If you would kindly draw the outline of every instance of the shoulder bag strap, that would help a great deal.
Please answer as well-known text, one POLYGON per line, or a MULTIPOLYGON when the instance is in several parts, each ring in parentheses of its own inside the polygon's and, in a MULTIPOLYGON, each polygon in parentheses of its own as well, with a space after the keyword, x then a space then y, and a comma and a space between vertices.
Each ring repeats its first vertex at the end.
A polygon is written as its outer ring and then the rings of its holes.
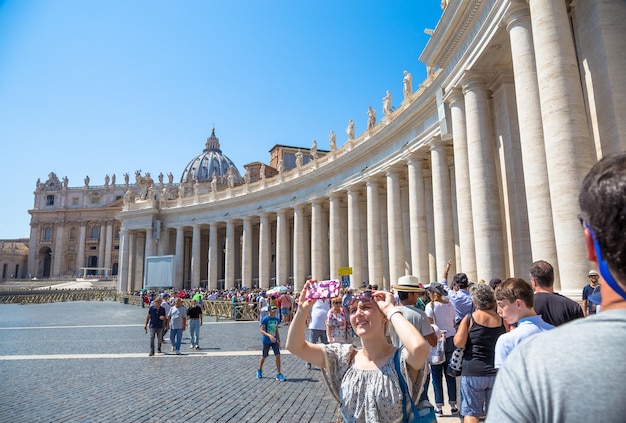
POLYGON ((407 401, 406 399, 408 396, 410 403, 412 412, 415 419, 419 418, 419 411, 416 406, 412 398, 409 394, 407 385, 404 377, 401 371, 400 362, 400 358, 401 350, 399 347, 394 354, 394 364, 396 372, 397 373, 400 386, 403 395, 402 398, 403 422, 409 422, 406 405, 407 401))

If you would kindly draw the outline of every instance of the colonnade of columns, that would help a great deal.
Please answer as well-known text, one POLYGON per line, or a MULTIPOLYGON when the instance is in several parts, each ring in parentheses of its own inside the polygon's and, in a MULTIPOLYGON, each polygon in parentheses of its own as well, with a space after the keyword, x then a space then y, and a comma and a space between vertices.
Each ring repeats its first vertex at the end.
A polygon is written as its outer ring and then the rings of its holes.
MULTIPOLYGON (((309 276, 318 279, 336 278, 340 267, 351 267, 350 285, 357 288, 365 281, 388 289, 401 275, 414 274, 425 284, 438 278, 448 259, 454 260, 451 272, 462 271, 473 281, 515 276, 527 279, 531 262, 542 258, 556 267, 557 289, 576 297, 589 267, 576 214, 581 179, 596 159, 588 122, 579 67, 566 2, 559 0, 510 0, 501 22, 510 44, 511 68, 482 69, 464 65, 447 71, 439 106, 448 107, 452 132, 417 134, 403 146, 401 154, 384 156, 388 162, 358 168, 378 169, 373 173, 352 175, 330 192, 315 191, 307 198, 308 187, 305 174, 297 198, 305 198, 297 204, 270 209, 257 210, 257 204, 227 219, 191 224, 171 217, 169 236, 166 248, 159 246, 159 251, 176 255, 176 287, 187 281, 192 289, 205 281, 209 288, 217 288, 221 280, 225 289, 239 285, 267 287, 291 283, 298 290, 309 276)), ((130 279, 142 261, 133 259, 154 250, 150 230, 124 231, 122 246, 122 277, 131 289, 138 286, 130 279)), ((368 143, 396 143, 374 134, 368 143)), ((352 146, 347 155, 365 146, 352 146)))

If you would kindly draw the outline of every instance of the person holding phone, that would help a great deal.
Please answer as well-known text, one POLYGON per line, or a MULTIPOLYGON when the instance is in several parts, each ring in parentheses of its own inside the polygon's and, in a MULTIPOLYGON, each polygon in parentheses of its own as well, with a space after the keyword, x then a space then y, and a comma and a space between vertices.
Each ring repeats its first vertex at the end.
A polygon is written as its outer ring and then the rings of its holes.
MULTIPOLYGON (((374 421, 382 423, 400 421, 403 416, 403 394, 399 384, 399 378, 394 359, 398 350, 400 372, 409 387, 411 399, 416 400, 420 395, 424 380, 424 366, 431 347, 417 329, 405 318, 394 304, 394 294, 381 291, 364 291, 353 296, 349 309, 349 320, 355 334, 361 338, 362 349, 357 349, 351 344, 314 344, 306 341, 304 335, 307 316, 317 301, 300 296, 298 310, 289 329, 286 348, 293 354, 321 368, 324 380, 333 396, 340 404, 341 417, 343 421, 374 421), (386 327, 390 323, 404 345, 399 349, 390 344, 386 336, 386 327)), ((314 280, 305 283, 304 292, 314 280)))

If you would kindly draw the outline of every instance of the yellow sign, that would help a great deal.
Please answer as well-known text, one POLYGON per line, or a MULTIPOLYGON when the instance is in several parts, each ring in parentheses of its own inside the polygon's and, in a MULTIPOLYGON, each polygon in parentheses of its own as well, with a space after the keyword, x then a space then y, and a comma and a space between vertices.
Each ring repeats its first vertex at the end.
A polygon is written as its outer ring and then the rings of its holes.
POLYGON ((352 268, 350 267, 342 267, 338 268, 338 275, 341 276, 347 276, 352 274, 352 268))

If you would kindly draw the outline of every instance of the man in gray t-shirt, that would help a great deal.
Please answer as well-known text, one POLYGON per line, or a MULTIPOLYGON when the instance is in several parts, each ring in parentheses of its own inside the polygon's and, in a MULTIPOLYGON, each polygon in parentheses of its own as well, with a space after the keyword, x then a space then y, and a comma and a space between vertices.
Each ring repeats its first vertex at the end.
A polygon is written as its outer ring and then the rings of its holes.
POLYGON ((578 319, 552 330, 529 338, 512 352, 498 374, 489 405, 487 423, 601 422, 606 423, 623 422, 626 415, 626 402, 624 398, 624 376, 626 372, 626 360, 622 359, 626 342, 626 260, 626 220, 623 215, 626 208, 626 152, 606 156, 594 166, 584 180, 579 198, 580 214, 588 258, 597 264, 602 278, 600 282, 602 288, 601 313, 584 319, 578 319))
POLYGON ((181 298, 176 298, 175 302, 168 312, 168 319, 170 330, 170 341, 172 345, 172 349, 178 354, 180 354, 180 347, 182 339, 182 335, 187 326, 187 311, 183 303, 181 298))

